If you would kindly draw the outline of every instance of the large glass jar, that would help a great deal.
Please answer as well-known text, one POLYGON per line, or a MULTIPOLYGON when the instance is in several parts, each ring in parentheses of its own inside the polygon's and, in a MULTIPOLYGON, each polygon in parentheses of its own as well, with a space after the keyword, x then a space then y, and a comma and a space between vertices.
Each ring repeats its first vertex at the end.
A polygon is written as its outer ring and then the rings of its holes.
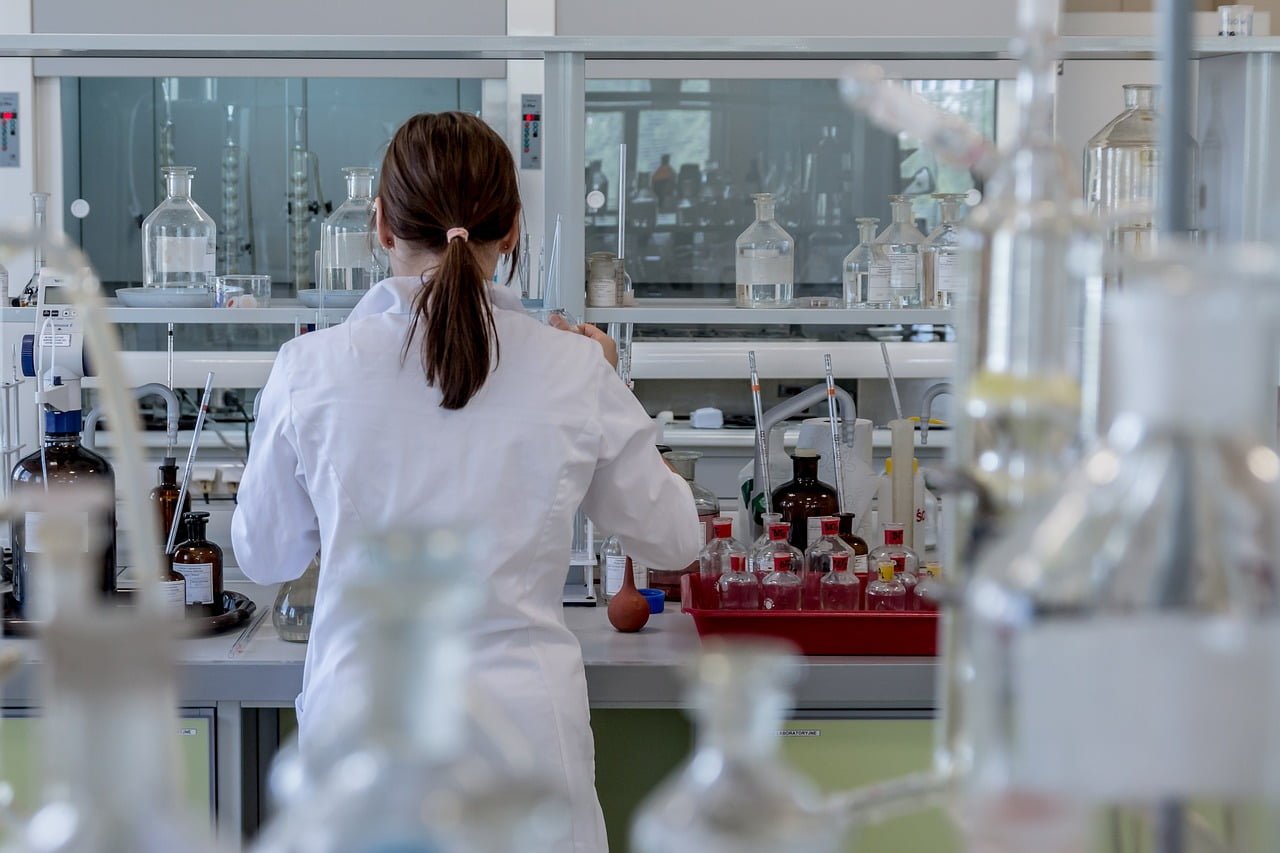
POLYGON ((378 274, 373 252, 371 221, 374 169, 361 167, 345 167, 343 171, 347 188, 347 198, 322 224, 320 237, 321 253, 321 291, 365 291, 373 285, 378 274))
MULTIPOLYGON (((672 468, 686 480, 692 492, 699 519, 702 524, 704 543, 710 542, 714 535, 713 522, 720 511, 719 501, 715 494, 695 482, 696 462, 703 454, 691 451, 668 451, 662 454, 672 468)), ((682 576, 686 574, 699 574, 700 563, 696 560, 680 570, 649 568, 649 587, 664 591, 667 600, 677 601, 681 598, 680 585, 682 576)))
POLYGON ((923 284, 922 277, 921 248, 926 238, 914 225, 911 197, 903 195, 889 196, 893 217, 892 222, 874 242, 884 254, 873 265, 868 282, 867 302, 875 304, 888 303, 892 308, 918 307, 922 304, 923 284))
POLYGON ((843 295, 845 308, 888 307, 887 303, 881 304, 870 304, 868 297, 868 288, 873 259, 878 253, 874 245, 879 218, 858 218, 859 243, 845 258, 843 264, 843 295))
POLYGON ((1125 110, 1090 139, 1086 149, 1086 201, 1092 213, 1111 218, 1111 234, 1113 245, 1128 252, 1140 252, 1149 249, 1154 229, 1155 206, 1158 200, 1158 175, 1157 118, 1155 110, 1156 86, 1145 84, 1125 84, 1123 88, 1125 110), (1127 209, 1132 212, 1121 215, 1127 209))
POLYGON ((736 305, 741 308, 786 308, 792 306, 794 293, 794 240, 774 219, 775 197, 768 193, 760 193, 753 196, 756 208, 756 219, 736 240, 736 305))
POLYGON ((923 262, 925 305, 938 308, 953 308, 957 296, 964 288, 968 270, 961 256, 961 237, 958 225, 966 194, 937 193, 932 196, 939 202, 940 224, 929 236, 923 247, 924 258, 923 262))
POLYGON ((190 196, 195 167, 173 166, 162 169, 166 182, 167 196, 145 219, 142 225, 144 253, 144 287, 207 287, 215 270, 216 248, 216 226, 214 221, 190 196))
POLYGON ((308 641, 314 614, 320 568, 319 555, 312 560, 302 576, 281 586, 274 603, 272 613, 272 623, 280 637, 287 642, 299 642, 304 643, 308 641))
POLYGON ((839 515, 839 498, 834 488, 818 480, 818 464, 821 456, 815 451, 808 449, 797 449, 793 457, 793 479, 776 488, 772 497, 772 508, 781 515, 783 521, 790 523, 790 544, 802 552, 807 549, 810 542, 821 537, 821 517, 839 515))

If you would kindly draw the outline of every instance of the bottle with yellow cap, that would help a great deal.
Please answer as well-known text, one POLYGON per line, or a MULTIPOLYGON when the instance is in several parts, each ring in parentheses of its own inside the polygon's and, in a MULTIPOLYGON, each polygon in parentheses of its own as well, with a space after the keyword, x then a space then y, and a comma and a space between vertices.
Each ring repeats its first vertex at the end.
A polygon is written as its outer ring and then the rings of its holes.
POLYGON ((907 604, 907 589, 896 574, 894 563, 886 560, 879 563, 877 568, 879 576, 869 584, 866 593, 867 609, 871 611, 905 611, 907 604))
POLYGON ((945 583, 942 577, 942 570, 940 564, 936 562, 928 562, 919 576, 919 580, 912 591, 912 599, 909 603, 909 609, 920 612, 936 612, 945 589, 945 583))

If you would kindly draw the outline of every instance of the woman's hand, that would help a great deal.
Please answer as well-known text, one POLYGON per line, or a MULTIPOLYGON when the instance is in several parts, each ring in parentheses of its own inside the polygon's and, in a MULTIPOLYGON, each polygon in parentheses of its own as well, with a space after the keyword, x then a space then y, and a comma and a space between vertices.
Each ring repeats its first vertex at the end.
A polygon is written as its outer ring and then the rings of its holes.
POLYGON ((560 314, 552 314, 548 324, 563 331, 579 334, 596 341, 601 347, 604 357, 613 368, 617 368, 619 358, 616 342, 605 333, 595 326, 589 323, 584 323, 576 326, 569 324, 560 314))

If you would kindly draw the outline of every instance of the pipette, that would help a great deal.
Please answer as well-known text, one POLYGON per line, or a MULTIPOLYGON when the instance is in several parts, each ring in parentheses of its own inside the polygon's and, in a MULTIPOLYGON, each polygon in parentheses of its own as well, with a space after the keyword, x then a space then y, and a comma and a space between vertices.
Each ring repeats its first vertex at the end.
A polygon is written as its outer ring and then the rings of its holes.
MULTIPOLYGON (((176 503, 177 508, 184 505, 189 488, 189 484, 201 434, 208 410, 211 398, 214 375, 211 371, 207 376, 201 399, 185 469, 176 503)), ((172 555, 175 546, 177 534, 182 518, 182 512, 175 512, 166 543, 165 554, 172 555)))
POLYGON ((836 394, 831 354, 824 354, 824 361, 827 397, 831 435, 833 446, 833 459, 835 485, 838 497, 838 505, 841 515, 846 512, 846 502, 843 473, 840 428, 837 415, 836 394))
POLYGON ((768 513, 772 512, 771 501, 771 488, 769 468, 768 439, 764 424, 760 385, 757 367, 756 352, 753 350, 748 352, 749 368, 757 437, 757 452, 761 461, 760 467, 764 499, 764 511, 768 513))
POLYGON ((886 342, 881 341, 880 345, 885 366, 897 419, 903 419, 903 413, 900 396, 892 369, 886 342))

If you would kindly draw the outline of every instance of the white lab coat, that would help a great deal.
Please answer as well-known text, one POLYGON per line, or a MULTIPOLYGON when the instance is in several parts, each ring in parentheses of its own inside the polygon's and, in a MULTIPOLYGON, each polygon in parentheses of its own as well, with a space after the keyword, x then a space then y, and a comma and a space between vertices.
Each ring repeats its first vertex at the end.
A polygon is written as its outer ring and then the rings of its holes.
POLYGON ((684 481, 666 468, 654 448, 656 428, 601 355, 598 343, 547 327, 528 317, 510 291, 491 286, 501 358, 482 390, 460 411, 443 410, 438 392, 426 385, 416 340, 402 366, 401 355, 419 279, 394 277, 375 286, 342 325, 297 338, 282 347, 266 386, 232 525, 235 556, 248 578, 268 585, 299 577, 318 549, 324 557, 298 709, 304 750, 310 728, 323 726, 352 682, 353 650, 362 632, 359 617, 339 605, 341 586, 364 570, 357 540, 364 531, 394 524, 483 525, 490 533, 491 551, 483 564, 466 568, 486 574, 490 601, 469 632, 474 652, 469 688, 505 710, 544 773, 549 773, 573 805, 573 838, 560 849, 594 853, 608 849, 594 786, 594 754, 581 649, 564 621, 561 597, 570 552, 572 517, 580 504, 600 528, 619 534, 628 553, 647 566, 680 567, 694 559, 703 541, 690 491, 684 481))

